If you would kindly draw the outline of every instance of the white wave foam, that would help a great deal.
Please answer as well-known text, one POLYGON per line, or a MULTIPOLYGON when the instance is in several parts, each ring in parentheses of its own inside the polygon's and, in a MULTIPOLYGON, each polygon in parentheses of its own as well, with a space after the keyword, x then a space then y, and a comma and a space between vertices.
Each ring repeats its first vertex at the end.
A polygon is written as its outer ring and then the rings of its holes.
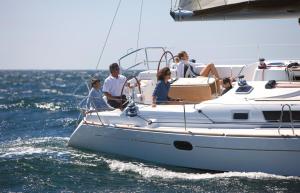
POLYGON ((20 138, 6 143, 2 146, 4 151, 0 150, 0 158, 13 158, 34 155, 36 154, 41 155, 49 155, 49 157, 69 164, 81 166, 95 167, 98 165, 93 162, 99 163, 97 162, 99 161, 103 162, 103 158, 99 158, 99 155, 92 153, 86 153, 79 150, 74 149, 66 148, 66 142, 70 139, 67 137, 44 137, 40 138, 33 138, 24 140, 20 138), (57 145, 57 143, 63 143, 63 146, 57 145))
POLYGON ((51 153, 55 153, 56 152, 48 149, 32 147, 15 147, 13 148, 9 148, 7 149, 8 151, 0 156, 0 158, 9 158, 17 156, 22 156, 26 155, 39 154, 51 153))
POLYGON ((37 154, 56 154, 59 156, 61 156, 65 154, 67 154, 70 152, 62 151, 62 148, 53 146, 40 147, 41 145, 42 144, 55 141, 56 142, 61 142, 66 143, 66 141, 70 138, 58 137, 43 137, 41 138, 34 138, 22 140, 23 139, 19 138, 15 140, 3 143, 1 144, 0 158, 11 158, 11 157, 28 155, 37 154))
POLYGON ((1 104, 0 105, 0 109, 8 109, 9 107, 7 105, 1 104))
POLYGON ((213 173, 215 174, 207 173, 188 173, 171 171, 163 168, 157 167, 149 167, 142 164, 131 163, 131 162, 127 163, 115 160, 106 160, 111 170, 122 172, 133 172, 138 174, 145 178, 151 178, 155 177, 156 178, 169 179, 192 180, 210 179, 217 178, 222 178, 243 177, 253 179, 264 179, 268 178, 277 179, 295 179, 300 180, 300 177, 296 177, 292 176, 288 177, 258 172, 235 172, 213 173))
POLYGON ((21 93, 26 94, 31 94, 32 92, 32 90, 24 90, 26 91, 22 91, 21 93))
POLYGON ((47 93, 51 94, 49 93, 56 94, 64 94, 62 92, 56 89, 40 89, 41 92, 47 93))
POLYGON ((61 109, 61 105, 63 104, 59 103, 56 104, 52 102, 50 103, 35 103, 35 106, 38 108, 52 111, 56 111, 61 109))
POLYGON ((0 109, 4 109, 19 108, 26 107, 25 102, 26 101, 22 100, 20 102, 12 104, 0 104, 0 109))
POLYGON ((27 144, 34 144, 47 142, 52 141, 68 141, 69 139, 69 137, 42 137, 26 139, 23 139, 19 137, 15 140, 10 141, 6 142, 5 143, 5 144, 9 144, 11 145, 16 144, 14 145, 27 144))
POLYGON ((2 93, 5 93, 9 91, 6 89, 0 89, 1 94, 2 93))
POLYGON ((70 163, 80 166, 86 166, 93 167, 97 167, 97 165, 96 164, 88 163, 80 161, 74 161, 70 163))
POLYGON ((56 119, 56 122, 62 123, 64 128, 65 127, 66 127, 77 121, 78 120, 73 118, 67 117, 63 118, 56 119))

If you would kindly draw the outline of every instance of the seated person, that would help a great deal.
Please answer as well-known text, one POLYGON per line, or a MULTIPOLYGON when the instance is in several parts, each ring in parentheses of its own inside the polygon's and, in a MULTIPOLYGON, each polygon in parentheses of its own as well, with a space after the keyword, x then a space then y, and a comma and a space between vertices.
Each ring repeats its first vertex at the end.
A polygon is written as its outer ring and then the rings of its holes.
POLYGON ((101 110, 105 110, 109 109, 102 97, 102 93, 100 89, 101 87, 100 80, 98 79, 92 79, 91 83, 91 87, 92 87, 90 91, 87 99, 87 103, 86 105, 87 109, 101 110))
POLYGON ((172 64, 171 62, 170 69, 172 69, 176 70, 180 61, 178 57, 176 56, 174 56, 174 61, 172 64))
POLYGON ((171 77, 171 72, 169 68, 168 67, 164 67, 158 72, 157 77, 158 81, 152 95, 152 106, 154 107, 157 105, 155 104, 160 104, 169 103, 169 101, 178 101, 180 100, 171 99, 168 95, 170 87, 170 83, 168 81, 171 77))
MULTIPOLYGON (((110 76, 105 79, 103 87, 103 92, 106 97, 107 97, 107 101, 110 106, 116 108, 124 109, 128 104, 128 102, 125 95, 120 96, 122 95, 121 94, 123 86, 127 80, 125 76, 121 75, 120 74, 120 69, 118 64, 116 63, 114 63, 109 66, 110 74, 110 76)), ((129 86, 129 83, 126 85, 129 86)))
POLYGON ((228 78, 224 78, 222 81, 222 87, 225 89, 223 90, 221 95, 223 95, 229 91, 231 89, 232 89, 231 79, 227 77, 228 78))
POLYGON ((177 76, 180 78, 185 78, 197 76, 203 76, 208 77, 210 73, 215 76, 216 79, 220 79, 220 77, 213 63, 209 64, 208 64, 201 70, 199 74, 198 73, 194 71, 193 67, 189 64, 189 57, 187 53, 188 52, 183 51, 178 54, 178 57, 180 61, 177 68, 177 76))

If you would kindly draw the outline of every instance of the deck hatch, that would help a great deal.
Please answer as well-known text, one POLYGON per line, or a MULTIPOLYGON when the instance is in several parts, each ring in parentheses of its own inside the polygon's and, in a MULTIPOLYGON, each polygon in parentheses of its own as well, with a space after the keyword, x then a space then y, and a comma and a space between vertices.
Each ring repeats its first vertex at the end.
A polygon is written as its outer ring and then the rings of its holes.
POLYGON ((173 143, 175 147, 176 148, 182 150, 187 150, 189 151, 193 149, 193 147, 191 143, 186 141, 174 141, 174 143, 173 143))

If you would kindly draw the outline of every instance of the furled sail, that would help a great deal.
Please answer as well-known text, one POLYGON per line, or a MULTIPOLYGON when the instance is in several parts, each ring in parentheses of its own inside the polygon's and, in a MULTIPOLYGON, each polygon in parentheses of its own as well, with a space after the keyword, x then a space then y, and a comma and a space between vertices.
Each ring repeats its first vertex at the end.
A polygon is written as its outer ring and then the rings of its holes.
POLYGON ((239 3, 246 2, 248 2, 248 0, 182 0, 178 2, 178 7, 184 10, 194 11, 197 10, 202 10, 216 7, 221 6, 222 6, 239 3))
POLYGON ((175 21, 196 20, 209 20, 240 19, 263 18, 272 18, 295 17, 300 17, 300 0, 180 0, 176 2, 175 7, 170 13, 175 21))

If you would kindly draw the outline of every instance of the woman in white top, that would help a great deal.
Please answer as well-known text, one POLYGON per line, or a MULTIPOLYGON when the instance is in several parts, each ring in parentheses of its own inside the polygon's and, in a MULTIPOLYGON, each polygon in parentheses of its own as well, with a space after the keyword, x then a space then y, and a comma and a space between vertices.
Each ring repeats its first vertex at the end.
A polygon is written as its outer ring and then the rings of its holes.
POLYGON ((178 54, 178 57, 180 61, 177 67, 177 76, 180 78, 184 78, 196 76, 203 76, 208 77, 208 76, 210 73, 215 76, 216 79, 220 79, 220 77, 213 63, 208 64, 201 70, 199 74, 198 73, 194 71, 193 67, 189 64, 189 57, 187 53, 188 52, 183 51, 178 54))

